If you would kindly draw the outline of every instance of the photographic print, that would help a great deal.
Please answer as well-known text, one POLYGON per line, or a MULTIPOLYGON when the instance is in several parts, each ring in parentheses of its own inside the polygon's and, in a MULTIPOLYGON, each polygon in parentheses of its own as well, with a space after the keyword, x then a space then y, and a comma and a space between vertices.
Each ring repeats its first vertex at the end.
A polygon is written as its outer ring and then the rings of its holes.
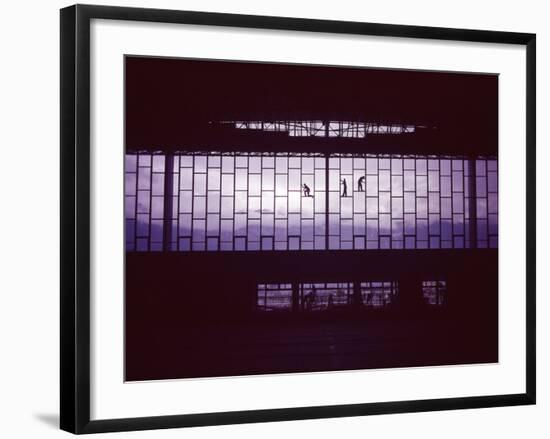
POLYGON ((445 72, 133 56, 125 56, 125 378, 131 381, 487 363, 498 362, 498 74, 445 72))
POLYGON ((282 17, 103 6, 75 5, 61 9, 60 68, 61 271, 60 276, 60 427, 68 432, 89 433, 406 413, 536 404, 536 34, 526 33, 282 17))

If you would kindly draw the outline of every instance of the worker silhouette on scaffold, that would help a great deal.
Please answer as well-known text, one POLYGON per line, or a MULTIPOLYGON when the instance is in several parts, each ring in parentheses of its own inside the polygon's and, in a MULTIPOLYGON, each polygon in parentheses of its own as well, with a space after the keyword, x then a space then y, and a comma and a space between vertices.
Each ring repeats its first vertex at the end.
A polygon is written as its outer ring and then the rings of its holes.
POLYGON ((365 176, 361 176, 358 180, 357 185, 358 183, 358 191, 360 192, 364 192, 364 186, 365 176))
POLYGON ((347 197, 347 183, 345 178, 341 180, 341 184, 343 187, 343 191, 341 196, 343 197, 347 197))
POLYGON ((303 188, 304 196, 306 197, 310 197, 310 191, 311 191, 308 185, 304 183, 303 184, 303 188))
POLYGON ((304 302, 305 308, 306 311, 310 311, 314 309, 313 308, 315 304, 317 298, 316 289, 315 285, 313 285, 313 289, 306 294, 304 298, 304 302))

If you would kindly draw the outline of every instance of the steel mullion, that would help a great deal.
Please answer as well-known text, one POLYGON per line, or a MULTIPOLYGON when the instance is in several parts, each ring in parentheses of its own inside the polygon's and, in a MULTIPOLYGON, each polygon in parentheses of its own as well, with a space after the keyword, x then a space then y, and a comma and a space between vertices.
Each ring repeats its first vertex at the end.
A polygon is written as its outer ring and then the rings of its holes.
POLYGON ((231 155, 233 162, 232 170, 233 176, 233 185, 232 190, 233 194, 232 199, 232 209, 231 214, 232 212, 232 228, 233 232, 231 238, 231 243, 232 241, 231 247, 234 252, 235 248, 236 232, 235 225, 236 221, 235 220, 236 213, 235 212, 236 187, 236 177, 237 173, 236 160, 236 155, 231 155))
POLYGON ((325 156, 325 250, 329 250, 329 198, 330 194, 329 189, 330 189, 329 182, 329 160, 330 154, 326 153, 325 156))
MULTIPOLYGON (((437 178, 439 191, 438 198, 439 225, 439 249, 443 248, 443 242, 442 244, 443 238, 442 228, 443 222, 442 218, 441 201, 441 180, 440 182, 441 176, 441 161, 439 157, 437 160, 438 167, 438 171, 437 169, 438 174, 437 178)), ((451 235, 452 237, 452 232, 451 235)))
MULTIPOLYGON (((189 240, 190 246, 189 244, 190 251, 194 251, 194 231, 195 211, 194 207, 195 203, 195 175, 196 177, 195 169, 195 165, 196 157, 194 154, 190 156, 192 157, 191 164, 192 162, 191 171, 191 198, 192 202, 191 205, 191 211, 190 232, 191 234, 189 240)), ((181 173, 181 167, 180 170, 181 173)))
MULTIPOLYGON (((455 249, 455 213, 454 192, 455 194, 454 187, 454 161, 450 159, 450 182, 451 204, 451 240, 452 238, 451 248, 455 249)), ((463 169, 463 163, 462 166, 463 169)))
POLYGON ((302 194, 303 174, 302 176, 303 170, 303 157, 300 153, 299 157, 300 163, 300 174, 299 191, 300 209, 299 207, 300 215, 299 219, 300 223, 300 241, 299 250, 302 250, 302 239, 301 239, 303 235, 303 205, 302 194))
POLYGON ((413 166, 414 196, 414 227, 415 225, 414 234, 414 243, 413 248, 418 250, 418 207, 417 178, 417 156, 415 155, 413 159, 413 166))
POLYGON ((290 227, 290 213, 289 209, 290 205, 289 201, 290 195, 290 153, 287 154, 286 169, 286 185, 287 193, 285 198, 286 200, 286 234, 287 250, 291 251, 290 246, 290 235, 289 231, 290 227))
POLYGON ((153 173, 153 160, 154 156, 151 152, 150 157, 150 161, 149 196, 149 205, 148 214, 149 218, 148 227, 148 237, 147 241, 148 245, 147 244, 148 251, 152 251, 151 244, 152 238, 151 233, 152 225, 151 227, 152 219, 152 209, 153 193, 152 189, 153 173))
POLYGON ((246 168, 246 209, 245 216, 246 214, 245 225, 245 244, 244 246, 245 250, 248 250, 248 245, 249 237, 248 239, 249 221, 249 200, 250 194, 249 190, 250 168, 250 154, 247 154, 246 157, 247 158, 246 163, 247 167, 246 168))
POLYGON ((377 201, 377 233, 378 249, 381 249, 380 222, 380 196, 381 192, 380 187, 380 159, 379 155, 376 155, 376 173, 377 201))
POLYGON ((218 214, 218 251, 221 251, 222 235, 222 226, 221 228, 222 220, 222 205, 223 189, 222 185, 223 177, 223 170, 222 166, 223 162, 223 157, 220 153, 219 160, 219 198, 218 209, 219 207, 218 214))
POLYGON ((134 215, 135 220, 134 229, 134 247, 135 251, 138 251, 138 208, 139 186, 139 164, 140 156, 139 151, 136 155, 136 171, 135 192, 134 215))
POLYGON ((263 209, 264 205, 263 194, 264 193, 263 186, 263 182, 264 162, 263 157, 264 159, 264 154, 260 152, 260 180, 259 184, 260 200, 260 211, 259 216, 260 214, 259 235, 259 251, 263 251, 263 232, 264 216, 263 209))
POLYGON ((487 186, 486 195, 486 199, 487 221, 487 248, 491 247, 490 243, 492 235, 490 231, 490 221, 491 215, 489 207, 489 203, 490 195, 494 192, 489 192, 489 172, 488 160, 486 160, 486 182, 487 186))
POLYGON ((181 189, 181 153, 178 156, 178 168, 177 166, 178 174, 177 179, 178 183, 177 188, 177 201, 176 222, 176 250, 179 251, 181 250, 180 241, 180 211, 181 205, 180 207, 181 189))

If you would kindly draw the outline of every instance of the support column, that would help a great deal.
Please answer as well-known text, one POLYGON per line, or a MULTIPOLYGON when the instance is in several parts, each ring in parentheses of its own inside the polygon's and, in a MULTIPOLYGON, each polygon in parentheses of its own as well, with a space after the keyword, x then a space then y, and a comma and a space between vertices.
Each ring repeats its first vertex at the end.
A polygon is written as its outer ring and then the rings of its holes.
POLYGON ((329 250, 329 155, 328 152, 325 156, 325 250, 329 250))
POLYGON ((293 281, 292 286, 292 312, 296 312, 300 311, 300 301, 299 288, 299 284, 293 281))
POLYGON ((163 227, 163 249, 165 252, 171 250, 172 234, 172 225, 173 203, 173 194, 174 172, 174 155, 171 153, 166 153, 165 157, 164 188, 164 207, 163 216, 164 220, 163 227))
POLYGON ((359 281, 355 281, 357 282, 353 282, 353 287, 352 304, 354 308, 359 308, 363 305, 361 290, 361 286, 359 281))
POLYGON ((422 282, 420 274, 406 273, 399 280, 399 291, 397 299, 398 308, 407 313, 413 313, 425 306, 422 290, 422 282))
POLYGON ((469 199, 469 221, 468 221, 470 233, 470 248, 477 248, 477 196, 476 173, 476 164, 475 159, 469 159, 468 162, 469 177, 468 181, 469 199))
MULTIPOLYGON (((329 250, 329 155, 328 152, 325 156, 325 250, 329 250)), ((324 127, 324 133, 326 138, 330 137, 329 136, 329 120, 323 121, 324 127)))

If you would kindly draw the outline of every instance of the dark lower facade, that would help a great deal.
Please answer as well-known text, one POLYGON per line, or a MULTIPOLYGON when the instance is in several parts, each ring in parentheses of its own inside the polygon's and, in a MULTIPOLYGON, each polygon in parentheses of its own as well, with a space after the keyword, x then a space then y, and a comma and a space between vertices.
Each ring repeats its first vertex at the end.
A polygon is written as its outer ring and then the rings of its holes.
POLYGON ((125 376, 127 381, 308 372, 463 364, 489 363, 498 362, 498 249, 406 250, 257 252, 130 252, 126 254, 125 376))

